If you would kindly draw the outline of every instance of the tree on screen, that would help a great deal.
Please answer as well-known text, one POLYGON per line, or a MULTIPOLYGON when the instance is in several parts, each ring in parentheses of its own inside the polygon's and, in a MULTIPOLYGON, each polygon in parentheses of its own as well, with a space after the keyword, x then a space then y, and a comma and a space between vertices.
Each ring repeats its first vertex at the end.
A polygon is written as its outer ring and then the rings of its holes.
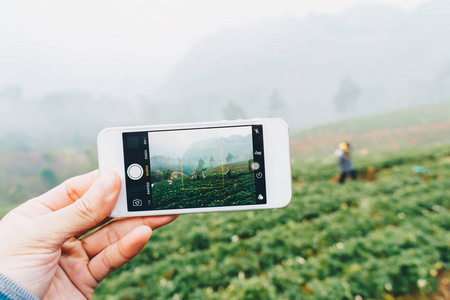
POLYGON ((170 179, 171 176, 173 171, 173 170, 169 168, 167 169, 166 169, 163 171, 164 179, 170 179))
POLYGON ((200 158, 198 161, 198 168, 201 169, 203 168, 205 164, 204 160, 200 158))

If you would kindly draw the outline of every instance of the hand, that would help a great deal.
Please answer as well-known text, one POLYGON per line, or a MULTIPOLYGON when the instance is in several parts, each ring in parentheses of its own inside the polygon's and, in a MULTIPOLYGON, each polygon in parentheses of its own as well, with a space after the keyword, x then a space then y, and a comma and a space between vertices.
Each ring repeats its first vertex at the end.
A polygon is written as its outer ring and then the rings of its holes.
POLYGON ((121 182, 117 174, 112 171, 107 171, 98 178, 98 170, 88 174, 72 178, 43 195, 28 201, 10 212, 0 222, 0 273, 4 275, 41 299, 45 297, 49 299, 75 299, 84 298, 91 299, 95 288, 111 271, 123 265, 142 250, 151 235, 152 230, 173 221, 177 216, 144 217, 123 219, 114 221, 92 234, 80 239, 79 237, 110 220, 106 217, 112 210, 119 194, 121 182))

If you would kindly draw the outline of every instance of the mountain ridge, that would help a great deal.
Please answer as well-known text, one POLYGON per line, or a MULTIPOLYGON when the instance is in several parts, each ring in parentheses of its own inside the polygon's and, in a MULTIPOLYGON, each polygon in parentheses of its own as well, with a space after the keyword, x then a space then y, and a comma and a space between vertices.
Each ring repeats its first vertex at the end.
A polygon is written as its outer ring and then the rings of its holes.
POLYGON ((291 18, 266 21, 249 27, 232 29, 206 38, 195 45, 151 99, 172 108, 183 106, 183 112, 173 112, 174 119, 206 121, 223 118, 225 109, 233 104, 241 109, 234 109, 238 117, 265 117, 273 114, 270 110, 270 98, 277 90, 287 109, 278 111, 276 116, 285 118, 291 126, 298 128, 355 116, 360 116, 444 99, 450 96, 449 76, 445 75, 444 84, 438 82, 442 72, 450 68, 450 55, 444 50, 450 48, 450 42, 442 37, 450 34, 450 21, 443 17, 450 6, 444 1, 435 0, 424 4, 411 11, 376 5, 366 4, 352 8, 336 16, 310 14, 302 20, 291 18), (333 102, 343 81, 348 78, 362 91, 353 108, 343 113, 337 113, 333 102))

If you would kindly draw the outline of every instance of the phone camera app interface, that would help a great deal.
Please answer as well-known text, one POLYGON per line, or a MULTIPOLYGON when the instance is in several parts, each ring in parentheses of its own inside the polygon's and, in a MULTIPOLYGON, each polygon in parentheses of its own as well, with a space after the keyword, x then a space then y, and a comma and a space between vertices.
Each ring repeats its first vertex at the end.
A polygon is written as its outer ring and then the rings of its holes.
POLYGON ((194 208, 245 205, 266 204, 266 198, 263 139, 263 129, 262 125, 226 127, 123 133, 123 141, 126 181, 127 202, 129 211, 194 208))

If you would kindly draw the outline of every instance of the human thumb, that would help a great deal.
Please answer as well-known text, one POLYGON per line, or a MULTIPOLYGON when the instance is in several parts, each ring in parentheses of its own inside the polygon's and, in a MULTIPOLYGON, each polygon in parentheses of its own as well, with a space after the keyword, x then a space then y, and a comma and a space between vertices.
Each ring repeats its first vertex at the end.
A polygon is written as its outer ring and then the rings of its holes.
POLYGON ((103 172, 97 180, 82 197, 70 205, 63 208, 53 213, 42 216, 46 228, 46 232, 50 233, 54 243, 61 245, 71 237, 82 234, 89 229, 94 227, 107 217, 114 207, 120 191, 121 183, 119 176, 113 171, 108 170, 103 172))

